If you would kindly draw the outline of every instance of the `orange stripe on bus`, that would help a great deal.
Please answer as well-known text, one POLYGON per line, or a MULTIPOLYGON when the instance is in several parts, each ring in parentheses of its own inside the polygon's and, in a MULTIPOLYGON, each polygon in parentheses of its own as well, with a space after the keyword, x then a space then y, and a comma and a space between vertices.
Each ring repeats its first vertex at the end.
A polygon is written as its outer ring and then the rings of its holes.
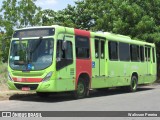
POLYGON ((13 82, 41 82, 42 80, 42 78, 11 78, 15 81, 13 82))

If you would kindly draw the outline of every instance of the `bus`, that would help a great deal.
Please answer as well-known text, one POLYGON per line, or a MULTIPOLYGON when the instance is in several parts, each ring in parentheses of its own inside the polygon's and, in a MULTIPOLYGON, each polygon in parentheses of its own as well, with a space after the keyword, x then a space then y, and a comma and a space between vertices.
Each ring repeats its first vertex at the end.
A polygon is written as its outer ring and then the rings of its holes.
POLYGON ((156 79, 156 53, 155 44, 134 40, 127 36, 105 32, 93 32, 56 25, 51 26, 31 27, 19 29, 14 32, 11 40, 10 47, 8 63, 8 86, 10 90, 34 91, 40 96, 46 96, 50 93, 55 92, 66 92, 73 91, 75 98, 83 98, 89 95, 90 89, 102 89, 114 87, 118 87, 125 86, 132 92, 136 91, 138 85, 145 84, 153 83, 156 79))

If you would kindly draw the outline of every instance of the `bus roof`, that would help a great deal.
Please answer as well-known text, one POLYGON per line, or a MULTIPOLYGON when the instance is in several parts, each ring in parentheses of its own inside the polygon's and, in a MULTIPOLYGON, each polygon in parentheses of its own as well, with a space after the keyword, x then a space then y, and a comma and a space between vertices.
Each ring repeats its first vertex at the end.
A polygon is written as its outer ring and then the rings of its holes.
MULTIPOLYGON (((150 43, 142 41, 136 40, 131 39, 129 36, 128 36, 117 34, 112 33, 108 32, 94 32, 88 31, 91 33, 91 37, 93 38, 98 36, 101 37, 108 39, 106 40, 121 42, 134 44, 145 45, 153 46, 154 48, 155 44, 154 43, 150 43)), ((69 32, 70 30, 68 29, 73 29, 75 28, 71 28, 57 25, 54 25, 50 26, 41 26, 29 27, 18 29, 15 31, 22 30, 32 29, 39 28, 56 28, 65 30, 65 29, 69 32)))
POLYGON ((148 45, 153 47, 156 45, 154 43, 150 43, 142 41, 132 39, 128 36, 121 35, 119 34, 115 34, 107 32, 91 32, 91 37, 93 38, 98 36, 101 37, 108 39, 106 40, 121 42, 133 44, 146 45, 148 45))
POLYGON ((55 28, 57 26, 35 26, 33 27, 28 27, 16 29, 15 31, 22 30, 32 29, 43 28, 55 28))

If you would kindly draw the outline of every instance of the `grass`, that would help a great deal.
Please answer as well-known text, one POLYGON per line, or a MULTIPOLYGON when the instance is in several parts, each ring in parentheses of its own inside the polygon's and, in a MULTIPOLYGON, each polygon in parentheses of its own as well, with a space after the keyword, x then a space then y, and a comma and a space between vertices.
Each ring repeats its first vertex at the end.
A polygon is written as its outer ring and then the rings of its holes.
POLYGON ((0 74, 7 72, 7 63, 0 63, 0 74))
POLYGON ((7 63, 0 63, 0 87, 1 85, 0 89, 2 86, 5 86, 7 81, 7 63))

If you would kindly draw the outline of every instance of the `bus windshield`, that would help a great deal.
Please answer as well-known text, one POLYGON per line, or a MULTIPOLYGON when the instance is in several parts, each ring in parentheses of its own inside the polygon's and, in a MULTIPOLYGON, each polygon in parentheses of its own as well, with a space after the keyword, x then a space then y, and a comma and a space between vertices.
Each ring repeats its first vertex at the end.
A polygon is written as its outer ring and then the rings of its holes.
POLYGON ((17 40, 13 40, 11 44, 11 48, 9 60, 9 64, 12 69, 16 70, 20 70, 24 71, 26 70, 31 71, 42 70, 48 67, 52 64, 53 50, 54 42, 53 38, 41 38, 37 39, 29 39, 17 40))

